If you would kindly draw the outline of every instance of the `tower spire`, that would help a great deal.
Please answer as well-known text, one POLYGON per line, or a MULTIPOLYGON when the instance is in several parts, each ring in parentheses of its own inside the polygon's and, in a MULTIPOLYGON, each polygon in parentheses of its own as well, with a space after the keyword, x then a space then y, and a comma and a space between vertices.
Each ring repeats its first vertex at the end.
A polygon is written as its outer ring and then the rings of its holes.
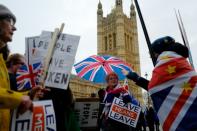
POLYGON ((121 6, 122 8, 122 0, 116 0, 116 6, 121 6))
POLYGON ((99 0, 97 12, 97 15, 99 15, 103 16, 103 13, 101 1, 99 0))
POLYGON ((130 17, 136 16, 135 7, 133 3, 133 0, 131 0, 130 13, 130 17))

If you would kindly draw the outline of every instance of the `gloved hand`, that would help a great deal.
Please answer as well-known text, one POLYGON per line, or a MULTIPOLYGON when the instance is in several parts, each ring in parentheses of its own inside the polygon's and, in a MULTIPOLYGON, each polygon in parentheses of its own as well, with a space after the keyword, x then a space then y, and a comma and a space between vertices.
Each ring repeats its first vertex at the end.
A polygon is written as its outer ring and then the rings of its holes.
POLYGON ((125 95, 123 98, 123 102, 126 104, 132 101, 132 97, 129 95, 125 95))
POLYGON ((122 72, 127 78, 133 80, 135 82, 137 82, 138 78, 139 80, 139 75, 135 72, 130 72, 128 71, 123 69, 122 72))

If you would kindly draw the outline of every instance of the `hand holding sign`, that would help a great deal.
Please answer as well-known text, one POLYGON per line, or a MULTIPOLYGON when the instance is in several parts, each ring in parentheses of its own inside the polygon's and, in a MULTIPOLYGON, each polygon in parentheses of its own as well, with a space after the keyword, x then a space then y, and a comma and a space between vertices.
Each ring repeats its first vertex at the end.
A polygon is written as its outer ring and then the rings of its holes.
POLYGON ((47 92, 51 90, 49 89, 44 88, 40 85, 35 86, 37 87, 32 88, 30 92, 29 93, 30 98, 33 100, 34 99, 38 99, 43 97, 45 92, 47 92))
POLYGON ((22 96, 22 101, 18 109, 18 114, 22 114, 28 110, 32 110, 33 104, 29 96, 22 96))
POLYGON ((33 105, 32 111, 28 111, 22 114, 17 117, 17 114, 16 110, 14 110, 12 118, 11 131, 44 131, 48 130, 52 131, 56 131, 56 124, 55 115, 53 107, 53 104, 51 100, 47 100, 45 101, 35 101, 33 105))

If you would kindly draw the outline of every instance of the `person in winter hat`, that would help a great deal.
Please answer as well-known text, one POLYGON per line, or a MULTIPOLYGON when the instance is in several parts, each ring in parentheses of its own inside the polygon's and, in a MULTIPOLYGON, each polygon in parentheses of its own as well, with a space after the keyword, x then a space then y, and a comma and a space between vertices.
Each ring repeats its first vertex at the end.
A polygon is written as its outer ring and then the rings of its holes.
POLYGON ((33 104, 32 103, 29 96, 16 92, 10 90, 9 78, 7 69, 5 63, 6 60, 9 54, 9 51, 7 43, 11 41, 12 41, 12 37, 14 32, 16 29, 14 25, 16 21, 16 19, 12 12, 5 6, 1 4, 0 5, 0 131, 9 131, 10 124, 9 126, 10 120, 10 109, 13 109, 19 107, 19 112, 22 113, 31 108, 33 104))
MULTIPOLYGON (((146 81, 146 85, 144 87, 149 93, 153 102, 154 109, 157 113, 159 120, 164 131, 173 130, 171 131, 179 130, 190 131, 197 130, 197 115, 195 115, 197 106, 197 96, 195 92, 197 91, 197 76, 196 72, 189 63, 187 59, 189 56, 189 51, 187 47, 177 42, 171 37, 166 36, 161 38, 160 38, 153 42, 151 46, 153 50, 154 55, 157 59, 156 65, 152 72, 152 77, 150 81, 143 79, 146 81), (165 114, 162 113, 165 112, 165 114)), ((133 80, 138 84, 142 82, 141 77, 135 73, 130 72, 124 75, 133 80)))
MULTIPOLYGON (((151 47, 153 51, 155 57, 158 58, 158 57, 162 52, 167 51, 171 51, 175 52, 185 58, 187 58, 189 56, 189 52, 187 47, 177 42, 175 42, 175 39, 169 36, 166 36, 159 38, 154 41, 151 45, 151 47)), ((148 86, 149 82, 148 80, 144 78, 139 76, 136 72, 129 72, 125 70, 122 70, 123 74, 125 74, 127 78, 133 80, 136 84, 137 85, 143 88, 143 89, 148 90, 148 86)))

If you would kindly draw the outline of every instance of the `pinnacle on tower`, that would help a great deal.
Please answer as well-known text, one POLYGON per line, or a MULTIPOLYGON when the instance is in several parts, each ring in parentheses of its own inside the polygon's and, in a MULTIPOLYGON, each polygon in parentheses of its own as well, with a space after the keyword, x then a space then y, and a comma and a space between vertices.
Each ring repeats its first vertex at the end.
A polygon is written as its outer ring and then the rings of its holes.
POLYGON ((100 1, 101 0, 99 0, 98 7, 97 14, 102 16, 103 14, 102 5, 100 1))
POLYGON ((130 17, 131 17, 136 15, 135 8, 135 7, 132 0, 131 0, 130 13, 130 17))
POLYGON ((121 6, 122 8, 122 0, 116 0, 116 6, 121 6))

